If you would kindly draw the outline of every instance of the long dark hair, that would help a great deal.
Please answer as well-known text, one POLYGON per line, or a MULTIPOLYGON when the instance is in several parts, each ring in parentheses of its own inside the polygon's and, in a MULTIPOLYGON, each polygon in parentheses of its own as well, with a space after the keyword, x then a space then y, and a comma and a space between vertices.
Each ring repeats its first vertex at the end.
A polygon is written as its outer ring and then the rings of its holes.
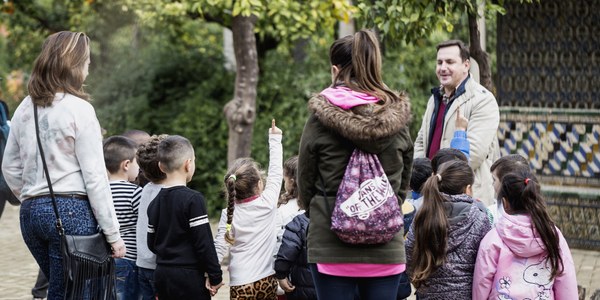
POLYGON ((461 160, 455 160, 440 164, 438 173, 430 176, 423 186, 422 189, 424 199, 421 207, 418 211, 413 222, 415 242, 412 254, 413 260, 410 267, 412 271, 411 281, 418 288, 428 279, 430 275, 445 263, 448 233, 449 224, 443 204, 446 200, 442 193, 449 195, 456 195, 464 193, 468 185, 472 185, 474 181, 474 177, 473 172, 468 163, 461 160))
POLYGON ((261 178, 259 167, 257 163, 252 158, 239 158, 233 162, 224 178, 225 189, 228 202, 227 203, 227 228, 225 236, 225 239, 228 243, 233 244, 235 240, 231 232, 231 228, 233 220, 233 216, 235 205, 235 201, 245 199, 252 196, 256 193, 259 182, 261 178))
POLYGON ((395 101, 399 99, 398 94, 387 87, 383 81, 381 69, 382 61, 379 44, 376 36, 372 31, 363 29, 357 32, 353 35, 346 36, 335 41, 330 48, 330 61, 331 65, 338 67, 339 71, 334 80, 334 86, 339 82, 353 90, 363 92, 374 96, 383 101, 395 101))
POLYGON ((499 199, 506 199, 511 208, 506 213, 526 213, 531 217, 532 223, 532 230, 540 236, 547 254, 551 269, 551 280, 564 271, 564 266, 562 258, 560 254, 559 237, 555 224, 549 215, 546 210, 545 201, 541 193, 539 184, 536 177, 528 170, 520 170, 505 175, 502 180, 502 184, 499 193, 499 199))
POLYGON ((283 175, 293 181, 292 185, 289 190, 287 190, 283 193, 281 195, 278 202, 278 207, 283 204, 287 204, 289 200, 298 198, 297 175, 298 155, 291 157, 284 162, 283 167, 283 175))

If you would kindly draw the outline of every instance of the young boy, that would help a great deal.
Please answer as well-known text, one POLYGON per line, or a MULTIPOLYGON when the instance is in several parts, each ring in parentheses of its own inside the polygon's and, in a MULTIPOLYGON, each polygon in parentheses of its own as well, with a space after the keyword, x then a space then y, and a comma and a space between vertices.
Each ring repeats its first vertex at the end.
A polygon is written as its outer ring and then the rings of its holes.
POLYGON ((152 135, 149 140, 139 146, 136 158, 141 170, 140 174, 149 181, 143 187, 138 208, 139 213, 136 227, 137 257, 136 264, 138 268, 138 281, 141 300, 155 300, 157 293, 154 284, 154 271, 156 267, 156 255, 149 250, 147 240, 148 219, 147 210, 149 205, 163 187, 162 183, 166 178, 166 174, 161 171, 158 165, 158 159, 157 155, 159 143, 169 135, 152 135))
POLYGON ((116 266, 117 288, 118 299, 138 299, 138 286, 136 260, 137 253, 136 248, 136 226, 138 215, 138 207, 141 191, 140 187, 130 182, 135 180, 139 172, 139 168, 136 159, 137 144, 132 140, 123 136, 113 136, 106 139, 103 146, 105 163, 108 174, 111 191, 118 221, 120 225, 120 233, 126 245, 126 253, 124 258, 120 259, 115 259, 116 266))
POLYGON ((204 198, 202 194, 185 186, 191 179, 195 170, 195 159, 194 150, 190 142, 184 137, 175 135, 168 137, 161 142, 158 148, 158 158, 160 170, 166 174, 166 178, 163 182, 164 187, 150 204, 148 208, 148 248, 157 255, 157 266, 155 270, 154 277, 158 298, 162 300, 177 299, 210 299, 222 285, 222 272, 218 261, 208 217, 204 198))

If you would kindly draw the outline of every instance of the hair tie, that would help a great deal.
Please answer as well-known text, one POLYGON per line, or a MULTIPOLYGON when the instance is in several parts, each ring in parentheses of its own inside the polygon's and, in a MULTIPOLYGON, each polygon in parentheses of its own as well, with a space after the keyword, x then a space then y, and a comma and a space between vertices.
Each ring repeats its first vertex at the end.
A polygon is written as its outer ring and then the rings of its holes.
POLYGON ((232 224, 226 224, 226 230, 227 232, 231 231, 232 224))
POLYGON ((236 181, 237 177, 233 174, 229 176, 228 179, 229 181, 229 179, 233 179, 234 183, 236 181))
POLYGON ((438 180, 438 182, 441 182, 442 180, 442 176, 440 174, 436 174, 436 176, 438 180))
POLYGON ((529 178, 525 178, 524 182, 526 186, 527 184, 528 186, 528 184, 530 180, 529 178))

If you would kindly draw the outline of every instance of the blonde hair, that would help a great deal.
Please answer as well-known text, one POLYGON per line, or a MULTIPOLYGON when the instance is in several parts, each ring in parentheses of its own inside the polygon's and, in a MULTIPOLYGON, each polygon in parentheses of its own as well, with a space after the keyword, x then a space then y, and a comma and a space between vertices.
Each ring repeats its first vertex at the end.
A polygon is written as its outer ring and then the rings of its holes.
POLYGON ((47 106, 51 105, 56 93, 60 91, 71 94, 88 101, 89 95, 83 91, 83 83, 85 79, 83 72, 84 67, 90 57, 89 38, 82 32, 62 31, 51 35, 44 41, 41 52, 35 61, 31 76, 28 85, 28 90, 34 104, 42 106, 47 106))

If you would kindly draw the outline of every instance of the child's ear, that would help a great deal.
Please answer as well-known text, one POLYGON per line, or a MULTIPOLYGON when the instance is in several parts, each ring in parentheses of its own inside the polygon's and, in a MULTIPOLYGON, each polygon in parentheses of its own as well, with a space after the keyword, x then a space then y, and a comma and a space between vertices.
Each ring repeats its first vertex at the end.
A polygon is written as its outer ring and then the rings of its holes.
POLYGON ((511 210, 510 204, 509 203, 506 199, 506 198, 502 197, 504 198, 501 199, 503 207, 505 212, 509 213, 511 210))
POLYGON ((161 171, 166 174, 167 173, 164 168, 163 164, 160 162, 158 162, 158 166, 161 171))
POLYGON ((192 164, 191 166, 192 159, 187 159, 184 164, 184 166, 186 173, 189 173, 191 170, 192 164))
POLYGON ((131 161, 129 160, 125 160, 121 162, 121 169, 125 171, 128 171, 129 167, 131 163, 131 161))
POLYGON ((465 190, 465 194, 468 194, 466 195, 472 196, 473 194, 472 190, 472 186, 471 185, 467 185, 466 189, 465 190))

